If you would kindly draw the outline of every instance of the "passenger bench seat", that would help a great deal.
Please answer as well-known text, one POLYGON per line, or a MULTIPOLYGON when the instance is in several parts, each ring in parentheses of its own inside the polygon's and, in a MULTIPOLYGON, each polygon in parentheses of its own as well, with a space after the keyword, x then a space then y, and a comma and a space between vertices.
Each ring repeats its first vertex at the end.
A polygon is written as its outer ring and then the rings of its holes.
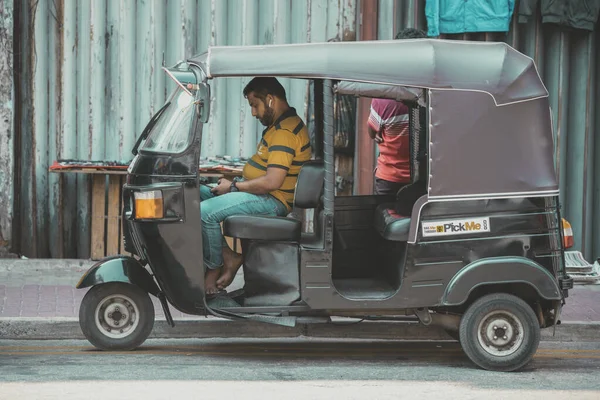
POLYGON ((425 183, 417 182, 404 187, 398 192, 396 202, 380 204, 375 211, 374 222, 374 226, 377 231, 384 239, 392 241, 408 241, 411 219, 412 208, 419 197, 426 193, 425 183))
POLYGON ((410 227, 411 218, 403 216, 397 213, 394 207, 394 203, 380 204, 376 209, 374 222, 375 228, 384 239, 392 241, 407 241, 410 227))

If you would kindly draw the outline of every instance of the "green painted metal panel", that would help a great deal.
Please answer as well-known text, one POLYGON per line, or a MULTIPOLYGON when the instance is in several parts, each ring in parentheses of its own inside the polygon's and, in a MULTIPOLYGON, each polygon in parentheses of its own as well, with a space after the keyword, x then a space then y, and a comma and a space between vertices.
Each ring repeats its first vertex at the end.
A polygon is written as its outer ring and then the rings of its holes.
POLYGON ((50 44, 48 32, 49 28, 50 11, 48 2, 38 2, 36 8, 39 17, 35 19, 34 27, 35 31, 34 35, 35 47, 29 50, 33 52, 33 90, 31 94, 33 98, 33 128, 31 132, 32 146, 31 173, 28 177, 30 181, 29 198, 31 202, 27 209, 29 215, 25 215, 26 219, 32 218, 30 224, 26 230, 32 229, 28 240, 34 239, 37 243, 37 249, 33 254, 40 256, 45 253, 49 252, 49 235, 47 235, 50 220, 49 216, 50 210, 48 198, 48 174, 46 170, 49 163, 49 137, 48 133, 49 117, 49 78, 48 71, 49 65, 57 61, 55 52, 47 52, 50 44))
POLYGON ((13 29, 15 21, 13 4, 13 0, 0 0, 0 188, 4 189, 0 191, 0 254, 7 252, 10 248, 13 233, 11 227, 13 217, 14 191, 14 163, 13 150, 14 142, 15 100, 14 96, 15 84, 13 70, 16 66, 13 59, 15 38, 13 36, 13 29))
MULTIPOLYGON (((18 224, 21 253, 36 257, 88 257, 89 247, 89 179, 83 176, 62 179, 48 174, 47 169, 54 158, 129 160, 131 146, 151 116, 160 106, 173 86, 160 69, 162 63, 171 64, 188 55, 204 51, 209 45, 323 42, 335 37, 346 40, 355 39, 357 0, 120 0, 59 0, 55 2, 35 2, 18 8, 27 15, 18 16, 17 30, 21 30, 23 62, 28 71, 16 85, 30 95, 18 111, 21 142, 19 164, 18 224), (29 37, 29 20, 34 24, 29 37)), ((510 32, 452 35, 457 40, 504 40, 534 59, 549 91, 556 139, 557 165, 565 217, 573 223, 577 248, 582 249, 588 261, 600 255, 600 160, 600 140, 594 140, 600 125, 600 108, 597 103, 599 63, 595 47, 599 33, 567 32, 542 22, 539 15, 529 24, 512 23, 510 32)), ((228 79, 213 86, 213 114, 204 137, 203 154, 250 155, 262 128, 251 116, 241 92, 248 79, 228 79)), ((406 27, 426 28, 423 0, 379 0, 378 32, 381 39, 391 39, 399 29, 406 27)), ((305 81, 283 80, 291 104, 308 119, 310 101, 305 81)))

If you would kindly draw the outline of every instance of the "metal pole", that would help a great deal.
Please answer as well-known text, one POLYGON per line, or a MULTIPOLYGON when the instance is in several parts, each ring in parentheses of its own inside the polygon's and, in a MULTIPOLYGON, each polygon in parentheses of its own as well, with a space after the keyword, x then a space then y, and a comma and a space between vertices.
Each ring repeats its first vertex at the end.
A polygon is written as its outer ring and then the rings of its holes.
POLYGON ((324 89, 323 93, 324 123, 324 157, 325 175, 324 198, 324 211, 326 216, 333 216, 334 204, 335 176, 334 153, 334 126, 333 103, 332 80, 325 80, 323 85, 324 89))
MULTIPOLYGON (((370 108, 370 100, 366 98, 362 98, 358 100, 357 109, 357 121, 356 158, 355 162, 356 166, 355 181, 355 194, 360 195, 372 194, 373 190, 373 171, 375 163, 375 153, 374 142, 370 139, 367 129, 367 124, 370 108)), ((360 13, 359 40, 373 40, 377 39, 378 0, 361 0, 360 13)))

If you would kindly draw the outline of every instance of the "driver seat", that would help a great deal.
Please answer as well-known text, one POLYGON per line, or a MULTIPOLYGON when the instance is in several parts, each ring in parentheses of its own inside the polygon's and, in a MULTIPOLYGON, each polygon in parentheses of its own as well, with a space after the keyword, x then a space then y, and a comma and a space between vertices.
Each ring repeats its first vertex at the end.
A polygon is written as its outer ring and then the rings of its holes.
MULTIPOLYGON (((223 223, 223 232, 225 236, 248 240, 284 242, 300 242, 302 237, 302 222, 294 218, 250 215, 234 215, 225 219, 223 223)), ((301 168, 296 185, 294 203, 296 207, 305 209, 318 208, 320 203, 323 190, 324 169, 322 160, 312 160, 305 163, 301 168)))

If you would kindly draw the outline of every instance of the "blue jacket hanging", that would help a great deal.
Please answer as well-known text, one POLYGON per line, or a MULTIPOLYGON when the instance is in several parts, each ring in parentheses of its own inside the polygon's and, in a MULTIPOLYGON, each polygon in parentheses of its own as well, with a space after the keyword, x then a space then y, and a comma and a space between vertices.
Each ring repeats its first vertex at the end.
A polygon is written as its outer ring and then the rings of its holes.
POLYGON ((515 4, 515 0, 427 0, 425 10, 428 27, 428 36, 439 36, 441 32, 451 34, 455 33, 478 32, 508 32, 515 4))

